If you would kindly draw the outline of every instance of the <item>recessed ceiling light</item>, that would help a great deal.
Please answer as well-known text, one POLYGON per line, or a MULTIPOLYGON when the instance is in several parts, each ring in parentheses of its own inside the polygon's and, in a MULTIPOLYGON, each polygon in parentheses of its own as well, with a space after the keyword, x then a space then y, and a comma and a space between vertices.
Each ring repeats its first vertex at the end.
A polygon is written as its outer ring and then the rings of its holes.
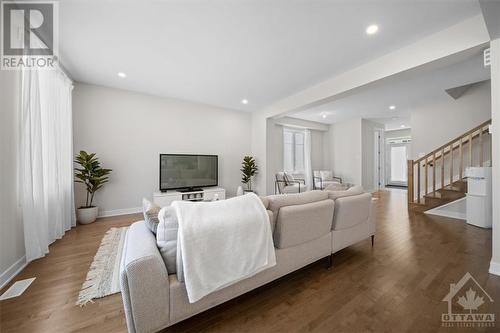
POLYGON ((392 105, 390 106, 389 107, 390 110, 395 110, 396 108, 396 106, 394 105, 392 105))
POLYGON ((246 99, 242 99, 241 102, 243 104, 248 104, 248 100, 246 99))
POLYGON ((322 114, 322 118, 326 118, 328 116, 326 114, 322 114))
POLYGON ((403 125, 401 125, 401 128, 405 128, 406 127, 403 123, 403 125))
POLYGON ((366 32, 368 35, 372 35, 378 32, 379 28, 378 25, 374 24, 371 25, 366 28, 366 32))
POLYGON ((123 72, 118 72, 117 75, 121 78, 125 78, 128 76, 123 72))

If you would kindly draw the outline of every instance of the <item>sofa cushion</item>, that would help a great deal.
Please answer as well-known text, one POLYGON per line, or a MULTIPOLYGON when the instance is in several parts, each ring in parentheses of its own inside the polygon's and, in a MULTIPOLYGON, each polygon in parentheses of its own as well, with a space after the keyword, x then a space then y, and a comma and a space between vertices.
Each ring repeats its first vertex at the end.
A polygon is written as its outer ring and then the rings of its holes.
POLYGON ((334 204, 333 200, 327 199, 303 204, 285 206, 280 208, 277 218, 276 224, 276 228, 274 232, 274 243, 277 248, 285 248, 298 245, 318 238, 329 233, 332 227, 332 222, 334 210, 334 204))
POLYGON ((347 184, 343 184, 338 181, 326 181, 328 182, 323 182, 323 190, 332 191, 344 191, 348 189, 349 187, 349 185, 347 184))
POLYGON ((320 176, 323 181, 330 181, 334 178, 333 177, 332 171, 328 170, 321 170, 320 172, 320 176))
POLYGON ((332 230, 340 230, 350 228, 355 226, 358 224, 366 222, 370 215, 372 197, 370 193, 365 193, 357 195, 344 197, 340 197, 335 200, 335 209, 332 230))
POLYGON ((271 195, 267 197, 269 201, 269 208, 276 216, 281 207, 296 205, 300 205, 315 202, 324 200, 328 198, 328 193, 324 191, 316 190, 302 193, 289 194, 271 195))
POLYGON ((362 186, 354 186, 346 190, 340 191, 334 191, 326 190, 330 199, 335 200, 339 198, 352 196, 359 195, 364 193, 362 186))
POLYGON ((142 204, 142 208, 145 222, 146 222, 146 226, 155 234, 156 234, 158 225, 159 223, 158 214, 160 210, 160 207, 155 204, 147 199, 143 198, 142 204))
POLYGON ((282 194, 289 194, 300 193, 304 191, 305 190, 305 186, 302 184, 297 183, 293 183, 284 187, 282 191, 282 194))
POLYGON ((268 210, 269 205, 269 201, 267 197, 261 196, 258 197, 261 199, 261 200, 266 210, 267 208, 268 210))
POLYGON ((174 208, 170 206, 166 206, 160 210, 158 216, 159 222, 156 237, 158 248, 167 268, 168 273, 171 274, 176 273, 177 269, 177 246, 178 224, 177 216, 174 208))

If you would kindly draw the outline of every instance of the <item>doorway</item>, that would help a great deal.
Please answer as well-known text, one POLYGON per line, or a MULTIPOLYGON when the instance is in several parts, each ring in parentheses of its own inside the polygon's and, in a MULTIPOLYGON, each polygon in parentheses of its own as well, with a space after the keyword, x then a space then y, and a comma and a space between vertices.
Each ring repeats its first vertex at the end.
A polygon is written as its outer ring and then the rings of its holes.
POLYGON ((397 140, 388 140, 387 147, 387 160, 386 158, 387 173, 386 177, 388 185, 397 186, 407 186, 407 161, 410 154, 410 146, 409 139, 401 139, 397 140))

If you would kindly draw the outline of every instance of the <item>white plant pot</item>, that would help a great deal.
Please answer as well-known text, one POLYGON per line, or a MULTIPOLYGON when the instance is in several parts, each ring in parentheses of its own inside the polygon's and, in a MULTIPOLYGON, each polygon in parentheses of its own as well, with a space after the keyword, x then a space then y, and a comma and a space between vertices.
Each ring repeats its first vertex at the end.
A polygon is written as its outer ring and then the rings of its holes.
POLYGON ((96 205, 95 207, 85 208, 78 208, 77 211, 77 221, 81 224, 89 224, 93 222, 97 219, 98 213, 98 208, 96 205))

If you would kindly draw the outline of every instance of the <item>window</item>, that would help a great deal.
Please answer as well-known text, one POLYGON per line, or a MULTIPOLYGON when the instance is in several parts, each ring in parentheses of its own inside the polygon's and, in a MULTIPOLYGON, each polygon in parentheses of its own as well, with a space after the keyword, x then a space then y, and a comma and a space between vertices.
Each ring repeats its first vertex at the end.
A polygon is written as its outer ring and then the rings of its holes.
POLYGON ((290 172, 304 172, 304 138, 305 134, 304 131, 295 129, 285 128, 283 133, 284 145, 284 170, 290 172))

